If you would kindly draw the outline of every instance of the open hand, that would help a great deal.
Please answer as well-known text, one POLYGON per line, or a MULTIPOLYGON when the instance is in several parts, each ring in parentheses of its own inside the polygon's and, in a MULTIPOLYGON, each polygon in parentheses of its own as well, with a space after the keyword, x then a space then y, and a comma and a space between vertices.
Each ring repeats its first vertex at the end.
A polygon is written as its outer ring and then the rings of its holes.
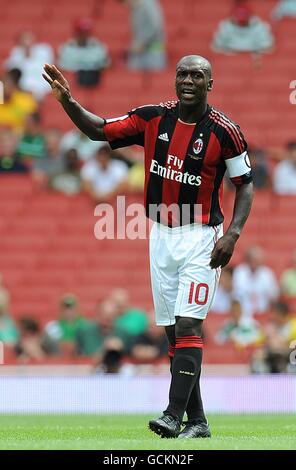
POLYGON ((71 94, 69 84, 63 75, 58 69, 55 65, 44 64, 44 73, 42 75, 44 79, 48 82, 52 89, 53 94, 58 101, 61 102, 65 100, 69 100, 71 98, 71 94))

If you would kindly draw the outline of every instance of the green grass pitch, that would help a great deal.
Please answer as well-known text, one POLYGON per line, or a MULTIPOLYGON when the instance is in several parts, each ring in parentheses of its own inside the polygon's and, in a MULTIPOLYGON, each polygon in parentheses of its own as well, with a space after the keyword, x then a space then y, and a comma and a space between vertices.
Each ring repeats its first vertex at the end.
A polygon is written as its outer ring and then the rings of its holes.
POLYGON ((209 419, 213 437, 209 439, 184 440, 170 439, 163 439, 149 431, 147 426, 148 420, 156 416, 138 415, 56 415, 52 416, 38 415, 0 415, 0 449, 77 449, 132 450, 137 449, 156 450, 191 450, 206 449, 210 450, 223 449, 239 450, 244 449, 296 449, 296 415, 210 415, 209 419))

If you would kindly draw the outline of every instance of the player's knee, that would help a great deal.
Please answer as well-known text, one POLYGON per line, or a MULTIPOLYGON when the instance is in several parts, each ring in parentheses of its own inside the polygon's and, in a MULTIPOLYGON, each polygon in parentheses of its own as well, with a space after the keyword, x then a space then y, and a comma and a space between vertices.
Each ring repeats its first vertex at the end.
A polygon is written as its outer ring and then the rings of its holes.
POLYGON ((189 336, 201 336, 202 332, 202 325, 203 321, 198 319, 191 318, 185 317, 179 317, 175 326, 175 331, 176 337, 189 336))

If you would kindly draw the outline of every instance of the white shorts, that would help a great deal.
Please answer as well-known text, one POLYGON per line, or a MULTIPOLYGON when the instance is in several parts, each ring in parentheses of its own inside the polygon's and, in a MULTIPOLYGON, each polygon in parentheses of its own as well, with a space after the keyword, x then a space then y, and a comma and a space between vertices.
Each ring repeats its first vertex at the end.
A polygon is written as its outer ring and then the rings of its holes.
POLYGON ((194 224, 181 227, 171 228, 155 223, 152 228, 150 236, 150 265, 152 289, 157 325, 166 326, 175 324, 175 316, 188 317, 204 320, 210 308, 218 285, 221 269, 211 269, 209 265, 212 251, 216 242, 223 234, 223 224, 214 227, 205 225, 194 224))

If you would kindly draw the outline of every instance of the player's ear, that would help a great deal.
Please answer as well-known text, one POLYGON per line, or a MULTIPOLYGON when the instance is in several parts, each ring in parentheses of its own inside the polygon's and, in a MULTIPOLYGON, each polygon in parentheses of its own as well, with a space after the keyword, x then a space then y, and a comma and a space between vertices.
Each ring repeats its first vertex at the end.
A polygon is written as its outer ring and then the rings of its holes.
POLYGON ((209 91, 211 91, 213 87, 213 79, 210 79, 208 84, 207 89, 209 91))

